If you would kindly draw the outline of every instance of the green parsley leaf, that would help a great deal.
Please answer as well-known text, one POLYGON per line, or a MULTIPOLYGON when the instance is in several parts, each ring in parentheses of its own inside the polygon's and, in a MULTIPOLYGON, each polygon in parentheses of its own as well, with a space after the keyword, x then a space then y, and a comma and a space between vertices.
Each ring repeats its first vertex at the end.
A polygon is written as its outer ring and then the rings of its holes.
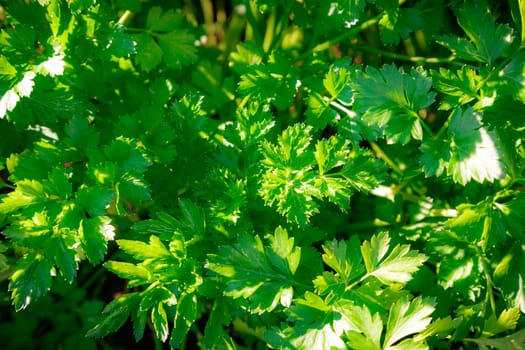
POLYGON ((182 14, 175 11, 171 9, 164 12, 161 7, 155 6, 150 9, 147 16, 147 28, 152 31, 161 32, 167 32, 175 30, 179 27, 183 19, 182 14))
POLYGON ((197 317, 197 305, 198 307, 197 297, 195 294, 191 294, 183 293, 179 298, 177 304, 177 308, 174 321, 174 326, 171 334, 170 341, 170 346, 173 348, 178 348, 185 340, 188 332, 195 321, 197 317))
POLYGON ((318 296, 312 293, 307 291, 303 298, 298 298, 289 311, 291 320, 295 321, 293 328, 289 328, 285 330, 285 336, 296 349, 344 349, 345 345, 341 337, 341 333, 334 329, 333 322, 338 318, 338 314, 332 311, 330 307, 318 296))
POLYGON ((406 284, 412 278, 412 274, 416 272, 423 263, 427 260, 426 256, 410 249, 409 245, 397 245, 392 249, 390 249, 390 238, 386 232, 382 232, 376 236, 373 236, 370 241, 362 242, 361 250, 366 268, 367 274, 375 277, 383 283, 389 285, 393 285, 397 283, 406 284))
POLYGON ((484 350, 488 349, 493 348, 504 350, 514 350, 521 349, 525 344, 525 330, 522 329, 514 333, 504 337, 496 338, 487 338, 483 337, 474 339, 470 338, 464 339, 469 342, 472 342, 478 345, 480 349, 484 350))
POLYGON ((463 105, 481 97, 478 94, 478 87, 482 79, 482 76, 476 73, 473 69, 463 65, 461 69, 456 71, 455 73, 448 69, 444 68, 440 68, 439 71, 432 70, 431 73, 433 80, 433 87, 440 92, 447 95, 441 103, 440 108, 447 110, 453 109, 460 105, 463 105))
POLYGON ((333 269, 337 273, 337 277, 341 279, 345 285, 349 285, 350 281, 351 281, 362 275, 365 271, 362 264, 362 257, 359 248, 360 243, 357 237, 353 236, 348 242, 342 241, 335 241, 327 242, 323 247, 324 253, 322 256, 323 262, 333 269))
POLYGON ((60 273, 71 284, 76 276, 76 272, 78 268, 78 260, 80 260, 77 254, 75 247, 78 243, 75 231, 65 228, 60 230, 60 236, 55 236, 46 241, 45 252, 46 256, 53 257, 57 268, 60 273))
POLYGON ((381 345, 381 336, 383 329, 382 321, 379 312, 372 315, 369 309, 365 306, 353 306, 341 310, 350 321, 351 327, 344 333, 348 339, 348 344, 351 348, 377 350, 383 349, 381 345))
POLYGON ((208 321, 207 321, 204 332, 204 336, 202 340, 203 344, 207 347, 212 347, 214 343, 217 344, 217 339, 222 336, 224 336, 225 330, 224 332, 223 326, 228 325, 231 321, 232 316, 228 301, 221 295, 216 298, 213 304, 208 321))
POLYGON ((497 318, 494 314, 489 317, 485 323, 483 330, 483 335, 487 337, 491 337, 495 335, 506 331, 513 330, 516 328, 521 313, 519 307, 509 308, 510 309, 503 310, 497 318))
POLYGON ((401 39, 407 39, 412 32, 416 29, 419 29, 423 27, 423 20, 420 9, 415 8, 401 8, 398 6, 385 9, 385 12, 379 22, 382 41, 387 45, 397 45, 401 39))
POLYGON ((108 270, 114 273, 120 277, 129 280, 128 284, 131 287, 140 285, 148 283, 151 279, 151 275, 145 267, 131 263, 111 260, 104 263, 104 267, 108 270))
POLYGON ((16 75, 17 71, 16 68, 11 65, 8 60, 4 55, 0 55, 0 75, 16 75))
POLYGON ((281 53, 272 53, 269 57, 266 63, 263 63, 249 67, 247 72, 241 76, 239 84, 239 91, 260 101, 269 101, 279 109, 286 109, 294 104, 294 100, 298 85, 296 70, 290 61, 290 58, 281 53))
MULTIPOLYGON (((384 343, 385 349, 408 349, 407 345, 414 346, 410 339, 406 340, 401 340, 409 336, 424 331, 433 319, 429 316, 434 312, 436 303, 430 299, 424 299, 420 296, 410 301, 406 298, 401 299, 393 305, 390 310, 389 315, 384 343)), ((429 349, 425 345, 423 349, 429 349)))
POLYGON ((114 198, 114 192, 110 189, 99 186, 81 186, 76 193, 76 201, 89 215, 93 216, 101 216, 105 215, 107 209, 114 198))
POLYGON ((141 69, 147 72, 157 67, 162 61, 163 51, 150 35, 146 33, 142 33, 135 36, 137 56, 136 54, 135 59, 136 64, 140 66, 141 69))
POLYGON ((157 36, 158 44, 162 51, 164 61, 169 68, 179 69, 192 63, 197 59, 197 50, 195 46, 195 37, 187 31, 183 29, 178 29, 177 31, 173 31, 165 34, 158 34, 157 36))
POLYGON ((53 263, 40 254, 30 253, 25 255, 18 261, 15 269, 10 279, 9 289, 12 293, 12 299, 16 310, 19 311, 26 308, 31 302, 47 293, 51 286, 54 269, 53 263))
POLYGON ((436 96, 435 92, 430 92, 431 80, 423 69, 418 68, 410 70, 410 74, 405 73, 403 68, 396 69, 395 65, 387 65, 379 70, 370 66, 363 72, 356 72, 356 77, 350 81, 350 85, 354 91, 354 110, 363 115, 363 119, 370 124, 383 128, 384 134, 394 142, 407 143, 411 137, 418 140, 422 140, 421 122, 418 112, 432 104, 436 96))
POLYGON ((427 177, 431 176, 435 176, 439 177, 443 174, 447 166, 451 156, 451 153, 449 143, 441 138, 436 140, 432 139, 425 139, 421 145, 420 150, 423 152, 420 158, 420 162, 427 177))
POLYGON ((119 329, 125 322, 131 313, 138 308, 138 306, 141 300, 141 293, 137 292, 122 295, 107 305, 102 312, 105 316, 102 321, 88 331, 86 336, 91 337, 103 337, 110 333, 119 329))
POLYGON ((154 259, 156 258, 160 259, 172 256, 168 250, 156 235, 151 235, 150 238, 149 243, 145 243, 140 241, 132 240, 128 240, 122 239, 116 241, 120 248, 125 252, 130 255, 134 258, 138 260, 154 259))
POLYGON ((196 60, 195 37, 185 29, 181 28, 182 16, 171 9, 163 13, 161 8, 157 6, 150 9, 147 18, 147 32, 141 33, 135 36, 137 54, 135 58, 136 63, 145 71, 149 71, 159 65, 163 59, 169 68, 179 69, 192 63, 196 60))
POLYGON ((151 309, 151 318, 155 334, 157 338, 163 342, 165 342, 169 335, 169 330, 167 316, 166 312, 164 308, 163 303, 159 303, 151 309))
POLYGON ((446 173, 456 182, 464 185, 471 180, 474 180, 481 183, 486 180, 491 182, 504 177, 504 166, 501 160, 501 155, 497 146, 498 140, 495 133, 482 126, 481 121, 481 114, 475 111, 470 107, 465 110, 457 107, 452 114, 448 130, 451 140, 451 156, 448 168, 446 173))
POLYGON ((107 250, 107 241, 114 239, 115 229, 111 224, 111 221, 109 217, 101 216, 82 220, 79 230, 81 245, 87 256, 87 257, 92 264, 98 264, 103 258, 107 250))
POLYGON ((350 74, 347 69, 335 67, 335 68, 330 69, 322 83, 331 97, 326 97, 319 93, 314 92, 309 95, 306 101, 309 108, 306 113, 308 124, 314 126, 315 130, 322 130, 328 125, 333 125, 342 118, 341 117, 340 113, 331 106, 332 101, 337 101, 343 105, 350 105, 352 98, 352 92, 348 84, 350 78, 350 74))
POLYGON ((264 246, 258 235, 253 237, 245 235, 240 236, 237 243, 232 246, 221 246, 217 255, 210 256, 207 268, 224 278, 225 287, 225 295, 237 298, 242 297, 247 299, 250 303, 250 312, 261 313, 274 310, 280 304, 286 307, 290 306, 293 295, 293 277, 300 261, 300 248, 294 247, 293 238, 288 238, 288 234, 283 228, 277 228, 273 236, 268 236, 271 241, 270 246, 264 246))
POLYGON ((504 52, 512 43, 513 39, 512 35, 513 31, 508 25, 496 24, 494 18, 488 11, 486 7, 474 2, 466 2, 459 11, 457 15, 458 22, 470 40, 446 35, 439 38, 438 43, 446 47, 463 59, 474 61, 486 62, 492 65, 504 52))
POLYGON ((24 208, 34 204, 46 201, 46 195, 42 183, 34 180, 21 180, 17 182, 17 186, 15 190, 11 192, 6 196, 2 198, 2 202, 0 204, 0 212, 6 214, 11 213, 21 208, 24 208))

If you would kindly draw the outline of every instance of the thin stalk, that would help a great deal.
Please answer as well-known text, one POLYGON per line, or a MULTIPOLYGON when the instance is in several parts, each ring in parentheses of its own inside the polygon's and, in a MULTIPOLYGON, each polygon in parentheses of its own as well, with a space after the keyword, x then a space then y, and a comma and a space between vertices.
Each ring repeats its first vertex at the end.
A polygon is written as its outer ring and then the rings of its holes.
POLYGON ((279 22, 276 25, 274 32, 275 33, 271 42, 268 49, 268 52, 270 52, 277 46, 280 41, 282 41, 282 35, 285 29, 289 19, 289 16, 292 10, 294 3, 294 1, 289 1, 289 2, 285 9, 284 13, 280 18, 279 22))
POLYGON ((349 224, 346 226, 349 231, 357 231, 371 229, 376 229, 380 227, 384 227, 391 226, 391 224, 385 221, 383 221, 379 219, 376 219, 372 220, 362 221, 358 222, 349 224))
POLYGON ((381 17, 381 15, 378 15, 356 26, 351 28, 342 34, 332 39, 326 41, 317 45, 311 49, 298 56, 298 61, 303 60, 310 56, 314 53, 330 49, 330 48, 339 43, 349 38, 354 36, 363 31, 369 27, 377 23, 381 17))
POLYGON ((495 299, 493 291, 494 284, 490 275, 488 265, 485 259, 485 255, 480 255, 481 262, 486 281, 486 285, 487 291, 486 293, 485 304, 483 308, 483 312, 486 316, 486 308, 487 304, 489 304, 492 311, 496 312, 495 299))
POLYGON ((134 13, 128 10, 126 10, 120 17, 117 23, 123 26, 126 26, 134 16, 134 13))
POLYGON ((0 189, 4 188, 8 188, 15 191, 16 187, 3 181, 4 180, 0 179, 0 189))
POLYGON ((397 173, 401 175, 403 173, 401 169, 398 166, 379 146, 376 142, 372 141, 369 140, 368 142, 375 153, 382 159, 397 173))
POLYGON ((214 21, 214 14, 213 3, 209 0, 201 0, 201 6, 203 14, 204 20, 205 29, 207 38, 207 44, 211 46, 215 46, 216 44, 215 28, 214 21))
POLYGON ((454 54, 448 57, 431 57, 411 56, 394 53, 369 46, 365 45, 354 44, 350 43, 349 45, 353 48, 390 58, 397 60, 411 62, 417 64, 436 64, 449 63, 453 62, 456 57, 454 54))
POLYGON ((523 45, 525 42, 525 0, 518 0, 519 5, 520 9, 521 25, 521 44, 523 45))
POLYGON ((253 34, 255 40, 259 47, 260 46, 261 46, 263 42, 263 38, 253 11, 252 5, 250 1, 245 1, 246 10, 246 14, 249 26, 250 27, 253 34))
POLYGON ((267 19, 266 24, 266 28, 265 35, 263 41, 263 48, 264 52, 269 53, 271 44, 273 42, 275 35, 275 31, 276 27, 275 22, 276 22, 277 10, 279 8, 273 8, 270 14, 267 19))
MULTIPOLYGON (((420 120, 422 121, 420 123, 425 132, 431 136, 433 139, 434 137, 434 133, 427 124, 424 120, 420 120)), ((419 116, 418 117, 419 119, 419 116)))
POLYGON ((329 102, 331 106, 332 106, 351 117, 356 117, 357 115, 357 113, 353 111, 348 109, 336 101, 334 100, 333 100, 329 102))

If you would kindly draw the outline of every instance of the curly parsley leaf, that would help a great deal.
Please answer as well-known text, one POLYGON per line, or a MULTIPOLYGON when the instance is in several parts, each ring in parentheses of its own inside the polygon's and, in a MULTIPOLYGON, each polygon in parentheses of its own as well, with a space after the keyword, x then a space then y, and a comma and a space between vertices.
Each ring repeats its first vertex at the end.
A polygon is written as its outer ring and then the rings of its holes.
POLYGON ((334 203, 343 211, 347 211, 352 189, 366 192, 376 187, 381 180, 383 173, 381 164, 370 153, 358 150, 350 151, 350 143, 337 135, 326 139, 318 140, 313 151, 310 146, 312 139, 311 132, 313 128, 301 123, 297 123, 283 131, 278 138, 277 146, 265 140, 259 149, 264 157, 263 164, 268 171, 262 175, 262 188, 258 191, 267 204, 277 207, 277 211, 291 222, 303 227, 309 223, 310 217, 317 213, 319 205, 314 199, 321 200, 325 198, 334 203))

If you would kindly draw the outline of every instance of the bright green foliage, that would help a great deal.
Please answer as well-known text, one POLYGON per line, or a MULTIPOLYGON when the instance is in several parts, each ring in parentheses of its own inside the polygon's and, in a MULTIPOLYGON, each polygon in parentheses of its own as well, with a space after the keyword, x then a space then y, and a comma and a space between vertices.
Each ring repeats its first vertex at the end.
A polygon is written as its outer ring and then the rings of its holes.
POLYGON ((298 82, 294 77, 294 69, 290 69, 291 63, 288 58, 282 55, 276 54, 270 56, 267 62, 254 65, 247 66, 246 71, 241 77, 239 84, 239 91, 243 94, 261 101, 267 101, 272 102, 278 109, 284 109, 293 105, 298 82))
MULTIPOLYGON (((306 292, 304 298, 299 300, 287 310, 289 321, 294 321, 294 327, 286 328, 282 333, 273 331, 266 336, 276 345, 285 346, 289 344, 298 349, 323 348, 345 348, 345 338, 351 348, 363 347, 367 349, 393 349, 400 339, 424 331, 431 321, 430 315, 434 310, 434 302, 418 298, 408 301, 409 294, 396 290, 377 288, 376 280, 391 287, 403 285, 411 279, 413 275, 425 260, 425 256, 414 251, 407 245, 390 248, 390 237, 385 233, 381 233, 360 245, 357 239, 330 242, 324 247, 323 262, 336 273, 326 271, 313 281, 317 294, 306 292), (376 285, 377 299, 367 294, 369 285, 376 285), (388 315, 388 323, 384 326, 381 318, 388 315), (372 315, 370 309, 381 311, 372 315)), ((413 338, 406 339, 397 345, 404 349, 419 343, 422 349, 427 349, 422 337, 416 342, 413 338)))
POLYGON ((433 85, 438 91, 446 94, 445 101, 442 102, 440 108, 448 110, 454 106, 466 104, 478 98, 478 85, 481 81, 482 78, 476 74, 475 70, 466 66, 464 66, 455 73, 447 69, 440 68, 439 72, 432 70, 433 85))
POLYGON ((494 19, 486 7, 478 3, 472 2, 466 2, 458 12, 458 23, 467 35, 468 39, 449 36, 442 37, 438 42, 451 50, 460 57, 467 60, 473 60, 493 64, 498 57, 511 45, 513 38, 512 34, 513 30, 507 25, 501 24, 496 24, 494 19))
MULTIPOLYGON (((149 317, 154 328, 155 335, 164 342, 170 335, 166 309, 176 305, 175 321, 178 327, 171 333, 170 344, 175 347, 184 342, 187 333, 196 316, 197 299, 195 293, 198 286, 202 283, 202 279, 198 274, 194 260, 186 256, 185 224, 166 214, 159 213, 159 219, 145 221, 135 226, 134 230, 140 235, 159 234, 149 236, 149 240, 145 242, 138 240, 117 240, 118 247, 134 259, 137 263, 122 261, 109 261, 104 264, 106 268, 123 278, 129 280, 129 287, 147 285, 146 289, 139 293, 134 293, 132 297, 125 295, 115 300, 102 311, 108 315, 105 321, 90 330, 89 334, 93 336, 103 336, 118 329, 129 316, 134 320, 134 335, 136 340, 142 339, 146 323, 149 317), (164 245, 163 240, 169 241, 169 246, 164 245)), ((198 220, 189 203, 180 202, 188 212, 188 219, 198 220)), ((200 225, 195 220, 191 225, 200 225)), ((192 231, 198 228, 192 226, 192 231)))
POLYGON ((377 237, 373 237, 370 242, 363 243, 361 250, 368 275, 375 277, 385 284, 402 283, 408 282, 411 278, 411 276, 426 259, 425 256, 409 250, 409 246, 395 246, 390 253, 386 255, 389 249, 390 240, 386 234, 382 233, 377 237))
POLYGON ((493 182, 496 179, 503 178, 504 174, 503 167, 497 145, 498 141, 497 136, 481 126, 480 115, 476 113, 470 108, 464 111, 459 108, 452 114, 448 130, 451 140, 451 156, 448 169, 448 173, 457 183, 464 184, 473 179, 479 182, 486 180, 493 182))
POLYGON ((278 147, 266 141, 262 143, 261 152, 264 157, 263 164, 269 171, 263 175, 263 181, 260 193, 267 204, 276 206, 278 212, 286 216, 288 221, 303 226, 307 224, 311 216, 318 212, 318 206, 313 198, 321 199, 325 198, 334 203, 343 211, 347 209, 352 191, 352 187, 359 190, 369 191, 379 183, 380 167, 362 151, 351 151, 348 143, 334 137, 318 141, 312 153, 311 146, 311 127, 303 124, 297 124, 284 130, 278 138, 278 147))
POLYGON ((388 45, 397 44, 400 39, 407 39, 412 31, 415 29, 419 29, 423 27, 423 21, 421 15, 421 11, 417 8, 402 8, 398 6, 393 6, 390 8, 386 8, 384 14, 379 22, 381 26, 380 31, 383 42, 388 45))
POLYGON ((426 329, 431 320, 430 316, 434 310, 434 305, 433 301, 423 300, 419 297, 410 301, 406 298, 399 299, 391 308, 388 315, 388 320, 385 326, 386 330, 385 336, 383 341, 381 341, 381 335, 384 326, 381 319, 378 314, 371 315, 369 310, 365 307, 355 307, 345 315, 352 323, 352 327, 347 333, 349 344, 352 348, 377 349, 428 349, 428 347, 424 342, 422 337, 408 337, 422 332, 426 329))
POLYGON ((521 1, 367 0, 144 1, 30 0, 0 3, 0 283, 0 349, 65 349, 162 348, 162 343, 174 349, 362 349, 379 350, 459 349, 520 349, 525 347, 525 133, 525 8, 521 1))
POLYGON ((145 71, 149 71, 157 67, 163 61, 169 68, 180 68, 192 63, 196 60, 196 50, 194 46, 195 37, 186 30, 182 25, 185 18, 182 14, 171 10, 164 12, 161 7, 154 7, 149 10, 147 17, 146 29, 143 33, 135 35, 136 45, 136 51, 135 62, 145 71))
POLYGON ((373 67, 368 67, 365 72, 356 72, 356 77, 350 81, 350 85, 354 91, 354 110, 363 115, 363 119, 371 125, 376 125, 382 128, 385 136, 394 142, 405 144, 411 139, 422 140, 423 133, 419 111, 430 106, 434 101, 435 93, 429 91, 431 87, 431 79, 427 77, 427 73, 420 69, 412 69, 410 74, 405 73, 402 68, 397 69, 394 65, 388 65, 379 70, 373 67))
POLYGON ((253 238, 246 236, 239 237, 239 242, 234 246, 223 246, 219 248, 217 256, 210 256, 211 260, 207 267, 211 270, 224 278, 226 286, 224 290, 225 295, 235 298, 246 298, 249 302, 249 311, 257 313, 272 311, 280 304, 286 307, 290 306, 294 292, 293 286, 294 276, 301 259, 301 250, 294 246, 294 239, 288 237, 287 231, 279 227, 275 232, 274 236, 269 237, 270 243, 269 247, 265 247, 258 235, 253 238))

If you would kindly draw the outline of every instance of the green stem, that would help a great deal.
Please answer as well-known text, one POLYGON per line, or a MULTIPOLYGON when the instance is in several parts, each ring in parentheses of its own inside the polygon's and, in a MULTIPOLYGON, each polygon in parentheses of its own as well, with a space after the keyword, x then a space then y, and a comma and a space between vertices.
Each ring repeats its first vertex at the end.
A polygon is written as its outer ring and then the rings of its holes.
POLYGON ((201 0, 201 6, 203 14, 204 20, 204 25, 207 38, 207 43, 211 46, 215 46, 216 44, 214 17, 213 5, 210 0, 201 0))
POLYGON ((489 304, 491 309, 495 314, 496 310, 495 301, 493 290, 494 285, 491 277, 489 273, 489 270, 487 262, 484 255, 480 252, 480 257, 484 275, 485 275, 487 292, 486 293, 485 304, 483 308, 483 312, 486 316, 486 308, 487 304, 489 304))
POLYGON ((126 26, 130 21, 133 17, 134 15, 135 14, 128 10, 126 10, 120 17, 117 23, 123 26, 126 26))
POLYGON ((267 19, 266 24, 266 29, 263 41, 263 48, 264 52, 269 53, 271 48, 271 44, 273 41, 275 37, 276 23, 275 25, 278 7, 275 8, 273 8, 270 14, 267 19))
POLYGON ((448 63, 453 62, 456 57, 454 54, 448 57, 431 57, 411 56, 394 53, 369 46, 365 45, 354 44, 350 43, 349 45, 353 48, 379 55, 397 60, 411 62, 417 64, 437 64, 448 63))
POLYGON ((375 229, 379 228, 380 227, 384 227, 391 226, 391 224, 385 221, 383 221, 379 219, 373 219, 375 220, 362 221, 354 223, 349 224, 346 226, 347 230, 353 232, 362 230, 375 229))
POLYGON ((380 148, 378 144, 373 141, 368 140, 368 142, 375 153, 382 159, 397 173, 401 175, 403 173, 402 171, 393 160, 391 160, 389 156, 380 148))
POLYGON ((332 39, 326 41, 317 45, 311 49, 305 52, 298 57, 297 62, 305 59, 312 55, 313 53, 330 49, 330 48, 339 43, 349 38, 354 36, 363 31, 369 27, 377 23, 381 17, 381 15, 378 15, 364 22, 357 26, 351 28, 346 31, 342 34, 332 39))
POLYGON ((246 13, 247 18, 249 25, 250 26, 255 40, 258 46, 261 46, 263 42, 263 38, 253 11, 251 2, 249 1, 245 1, 246 13))
POLYGON ((0 180, 0 189, 4 188, 8 188, 15 191, 16 187, 5 182, 1 179, 0 180))
POLYGON ((274 35, 268 49, 268 52, 271 52, 278 44, 282 39, 282 35, 284 31, 294 4, 295 3, 294 1, 290 1, 286 7, 284 13, 281 17, 274 30, 274 35))
POLYGON ((525 0, 518 0, 519 5, 520 9, 521 25, 521 44, 523 45, 525 42, 525 0))
POLYGON ((330 105, 343 112, 349 116, 350 117, 356 117, 357 115, 357 113, 353 111, 348 109, 339 103, 333 100, 331 102, 330 100, 330 105))
MULTIPOLYGON (((432 131, 424 120, 420 120, 422 121, 420 123, 425 132, 433 138, 434 138, 434 132, 432 131)), ((418 117, 419 119, 419 116, 418 117)))
POLYGON ((147 29, 143 28, 136 28, 130 27, 126 27, 125 30, 127 32, 131 32, 131 33, 135 32, 136 33, 147 32, 147 29))

